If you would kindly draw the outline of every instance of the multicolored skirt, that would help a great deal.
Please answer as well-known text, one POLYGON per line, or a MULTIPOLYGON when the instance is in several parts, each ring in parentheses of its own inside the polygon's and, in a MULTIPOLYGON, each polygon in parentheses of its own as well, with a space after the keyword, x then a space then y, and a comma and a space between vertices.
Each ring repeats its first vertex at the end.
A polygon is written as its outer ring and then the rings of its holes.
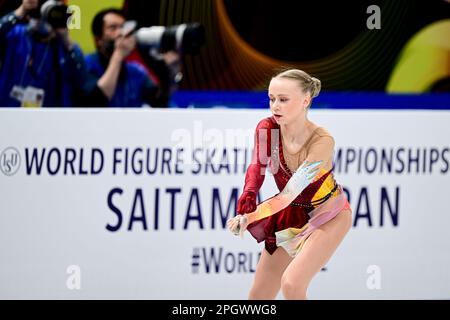
POLYGON ((290 256, 295 257, 302 248, 306 240, 313 231, 319 227, 332 219, 340 212, 345 209, 351 209, 342 187, 338 185, 337 191, 334 196, 323 203, 312 209, 299 206, 291 205, 271 216, 261 220, 256 221, 248 226, 247 229, 258 242, 265 241, 265 247, 269 254, 273 254, 278 247, 284 248, 290 256))

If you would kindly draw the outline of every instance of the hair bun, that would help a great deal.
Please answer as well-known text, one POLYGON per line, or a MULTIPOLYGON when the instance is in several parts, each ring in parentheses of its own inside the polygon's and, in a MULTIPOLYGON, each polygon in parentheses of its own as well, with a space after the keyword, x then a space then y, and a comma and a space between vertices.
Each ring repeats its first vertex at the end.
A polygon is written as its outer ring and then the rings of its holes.
POLYGON ((314 77, 311 77, 312 84, 311 87, 311 97, 314 98, 318 96, 321 90, 321 81, 318 79, 314 77))
POLYGON ((298 82, 301 88, 305 92, 309 92, 312 98, 316 97, 319 95, 321 88, 321 81, 318 79, 309 75, 309 74, 302 70, 296 69, 289 69, 282 71, 272 78, 284 78, 293 80, 298 82))

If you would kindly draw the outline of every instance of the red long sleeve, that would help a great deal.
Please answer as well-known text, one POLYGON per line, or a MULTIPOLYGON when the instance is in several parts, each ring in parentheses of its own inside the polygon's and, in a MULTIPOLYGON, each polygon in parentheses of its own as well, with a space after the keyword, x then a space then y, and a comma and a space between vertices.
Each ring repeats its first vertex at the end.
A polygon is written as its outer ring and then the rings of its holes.
POLYGON ((252 161, 247 170, 245 179, 245 183, 243 192, 251 191, 257 194, 263 183, 265 178, 265 172, 270 158, 271 150, 270 141, 271 143, 272 130, 274 126, 270 118, 265 118, 259 122, 255 130, 254 141, 254 146, 252 156, 252 161))

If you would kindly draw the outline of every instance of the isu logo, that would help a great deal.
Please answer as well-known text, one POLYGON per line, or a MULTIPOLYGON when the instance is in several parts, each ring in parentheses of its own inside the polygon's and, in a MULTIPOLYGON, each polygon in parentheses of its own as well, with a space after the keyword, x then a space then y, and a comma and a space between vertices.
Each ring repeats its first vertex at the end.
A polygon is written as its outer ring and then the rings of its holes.
POLYGON ((20 158, 20 154, 18 150, 12 147, 7 148, 1 152, 0 157, 0 169, 2 173, 8 176, 11 176, 15 174, 18 170, 20 166, 21 159, 20 158))

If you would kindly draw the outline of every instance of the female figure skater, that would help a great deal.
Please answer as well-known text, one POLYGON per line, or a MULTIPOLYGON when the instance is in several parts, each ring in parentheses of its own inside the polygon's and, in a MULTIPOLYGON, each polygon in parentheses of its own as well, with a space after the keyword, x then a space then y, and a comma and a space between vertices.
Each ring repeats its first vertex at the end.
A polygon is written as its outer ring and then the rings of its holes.
POLYGON ((334 139, 325 128, 317 125, 307 119, 307 111, 311 104, 311 100, 319 94, 321 81, 296 68, 278 74, 272 78, 268 91, 272 116, 259 121, 255 134, 255 143, 252 162, 247 170, 243 192, 238 201, 237 216, 227 221, 227 226, 234 234, 242 236, 247 229, 258 242, 265 241, 265 248, 258 263, 253 284, 249 294, 249 299, 274 299, 281 288, 283 294, 286 299, 306 299, 307 289, 312 278, 328 261, 351 227, 351 209, 341 186, 336 183, 333 174, 334 139), (264 180, 267 165, 270 168, 280 193, 256 206, 256 196, 264 180))

